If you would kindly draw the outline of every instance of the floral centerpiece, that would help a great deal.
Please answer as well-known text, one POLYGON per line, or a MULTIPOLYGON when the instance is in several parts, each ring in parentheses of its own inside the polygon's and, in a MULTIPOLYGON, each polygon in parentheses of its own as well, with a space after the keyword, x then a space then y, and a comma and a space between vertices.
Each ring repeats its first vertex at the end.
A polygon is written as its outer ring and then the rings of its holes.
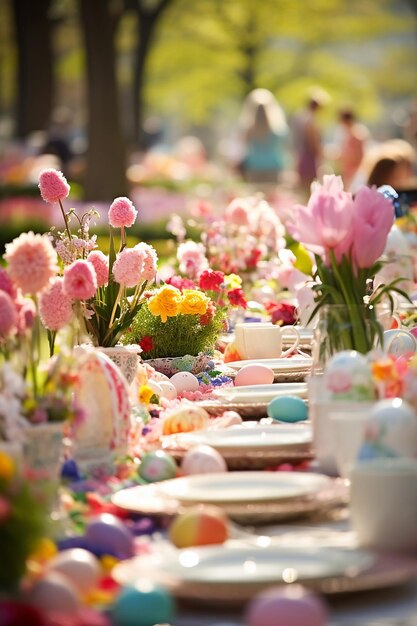
POLYGON ((287 229, 297 242, 301 243, 314 253, 315 263, 311 284, 314 295, 314 306, 311 318, 319 311, 326 326, 319 342, 320 353, 322 357, 344 349, 354 349, 365 354, 374 347, 375 342, 382 339, 382 327, 378 324, 377 305, 384 299, 392 300, 392 292, 397 292, 407 299, 407 295, 398 286, 399 278, 386 285, 382 284, 374 288, 373 279, 382 266, 380 258, 384 250, 387 238, 394 221, 394 209, 392 203, 374 189, 362 187, 354 197, 345 191, 340 177, 325 175, 323 185, 314 185, 307 207, 299 205, 294 207, 292 223, 287 223, 287 229))
POLYGON ((168 283, 156 290, 147 293, 147 300, 136 316, 129 331, 125 333, 124 341, 135 341, 141 346, 143 359, 151 359, 171 357, 196 356, 205 352, 212 353, 218 336, 227 326, 227 313, 230 306, 246 306, 238 276, 226 276, 221 272, 206 269, 201 272, 197 282, 177 276, 171 277, 168 283))
POLYGON ((0 565, 0 592, 13 593, 17 592, 20 581, 26 570, 26 561, 41 539, 45 528, 46 512, 42 504, 31 489, 30 483, 18 474, 14 461, 9 455, 0 450, 0 550, 1 554, 0 565))
MULTIPOLYGON (((80 325, 78 329, 79 339, 85 328, 94 346, 114 347, 120 340, 123 333, 130 325, 143 303, 142 297, 146 287, 154 281, 156 274, 157 256, 153 247, 143 242, 131 248, 126 246, 126 228, 131 227, 136 220, 137 212, 131 201, 125 197, 116 198, 110 206, 108 217, 110 228, 109 256, 97 249, 96 235, 90 236, 89 227, 95 212, 90 210, 80 218, 73 209, 65 213, 62 202, 69 195, 70 187, 61 172, 51 169, 42 171, 38 185, 43 199, 50 204, 58 203, 62 212, 65 228, 63 232, 51 232, 59 259, 59 268, 56 276, 44 297, 49 305, 56 307, 57 301, 61 304, 62 316, 67 323, 73 314, 80 325), (120 233, 120 245, 116 254, 114 238, 116 232, 120 233), (76 221, 76 233, 71 232, 71 224, 76 221)), ((43 323, 52 336, 61 325, 54 319, 49 319, 45 313, 50 307, 44 307, 43 323)))

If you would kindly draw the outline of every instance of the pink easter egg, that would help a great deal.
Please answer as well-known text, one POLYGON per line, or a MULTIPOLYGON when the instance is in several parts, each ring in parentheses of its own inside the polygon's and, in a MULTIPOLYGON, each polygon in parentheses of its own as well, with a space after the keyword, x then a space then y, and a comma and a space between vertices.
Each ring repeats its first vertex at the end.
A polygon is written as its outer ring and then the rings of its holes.
POLYGON ((210 473, 219 473, 227 471, 227 466, 225 461, 219 452, 210 446, 206 445, 199 445, 190 449, 184 456, 181 466, 182 473, 188 475, 210 473))
POLYGON ((192 373, 188 372, 178 372, 171 377, 170 381, 176 389, 178 394, 187 391, 195 391, 199 389, 199 382, 197 378, 192 373))
POLYGON ((247 365, 241 368, 236 375, 234 382, 235 386, 259 385, 264 384, 272 384, 274 380, 274 373, 272 369, 262 364, 250 364, 252 365, 247 365))
POLYGON ((248 626, 325 626, 328 614, 324 601, 317 595, 307 590, 300 585, 292 584, 286 586, 271 588, 257 595, 250 603, 247 611, 246 622, 248 626))
POLYGON ((174 385, 168 380, 164 381, 163 380, 158 383, 162 391, 162 397, 167 398, 165 399, 171 400, 175 399, 177 396, 177 391, 174 385))
POLYGON ((34 584, 28 592, 25 599, 31 604, 43 611, 50 612, 59 612, 71 614, 76 613, 80 606, 80 598, 77 590, 70 579, 58 572, 48 572, 45 576, 34 584))
POLYGON ((101 571, 100 564, 97 558, 90 552, 81 548, 72 548, 59 553, 49 562, 47 567, 49 571, 57 572, 65 576, 70 580, 80 593, 85 593, 95 587, 99 579, 101 571))

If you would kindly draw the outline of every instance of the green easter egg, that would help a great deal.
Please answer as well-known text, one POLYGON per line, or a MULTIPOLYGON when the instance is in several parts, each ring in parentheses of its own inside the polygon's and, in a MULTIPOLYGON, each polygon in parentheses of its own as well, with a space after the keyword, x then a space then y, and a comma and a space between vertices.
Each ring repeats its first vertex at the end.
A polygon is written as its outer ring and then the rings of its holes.
POLYGON ((268 416, 275 420, 292 423, 307 420, 307 407, 305 402, 301 398, 293 396, 282 396, 273 399, 269 404, 267 410, 268 416))

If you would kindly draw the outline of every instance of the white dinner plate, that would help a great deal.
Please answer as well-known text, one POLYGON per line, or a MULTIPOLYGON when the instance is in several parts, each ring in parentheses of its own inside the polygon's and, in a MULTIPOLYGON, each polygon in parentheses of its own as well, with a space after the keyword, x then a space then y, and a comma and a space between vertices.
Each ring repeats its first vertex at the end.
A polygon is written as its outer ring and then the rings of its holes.
POLYGON ((249 471, 247 472, 229 472, 214 474, 202 474, 178 478, 158 483, 158 491, 164 495, 187 503, 210 503, 215 504, 246 503, 266 501, 275 501, 305 497, 316 493, 330 486, 332 480, 322 474, 295 472, 279 472, 249 471))
POLYGON ((226 366, 235 370, 239 370, 246 365, 261 364, 267 366, 275 372, 273 373, 291 372, 295 372, 307 370, 312 366, 312 358, 308 357, 295 357, 297 356, 289 358, 265 359, 256 359, 236 361, 224 363, 226 366))
POLYGON ((312 443, 312 433, 310 424, 287 425, 285 424, 265 425, 253 422, 253 426, 240 425, 216 430, 203 430, 175 435, 177 444, 186 448, 196 445, 208 445, 220 451, 235 449, 244 451, 276 448, 306 445, 312 443))
POLYGON ((284 396, 296 396, 302 398, 307 398, 308 389, 306 383, 277 383, 266 385, 251 385, 243 386, 218 388, 213 391, 213 395, 221 399, 226 402, 237 403, 268 403, 277 397, 284 396))
POLYGON ((112 576, 121 585, 131 585, 144 576, 144 571, 157 579, 174 583, 197 583, 215 586, 270 584, 292 583, 296 581, 300 583, 340 576, 354 576, 373 565, 374 556, 365 551, 344 549, 332 547, 288 547, 270 545, 263 547, 256 545, 251 546, 232 541, 222 546, 183 549, 176 552, 166 552, 161 556, 155 556, 154 560, 139 557, 120 563, 113 569, 112 576))

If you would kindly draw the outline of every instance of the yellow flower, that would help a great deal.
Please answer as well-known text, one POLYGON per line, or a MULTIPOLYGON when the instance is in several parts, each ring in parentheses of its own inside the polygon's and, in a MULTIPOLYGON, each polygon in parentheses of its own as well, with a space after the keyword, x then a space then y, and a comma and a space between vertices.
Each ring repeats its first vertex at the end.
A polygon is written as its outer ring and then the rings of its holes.
POLYGON ((241 287, 242 283, 242 281, 241 277, 236 274, 230 274, 225 276, 224 280, 227 290, 230 290, 235 289, 241 287))
POLYGON ((181 296, 180 290, 170 285, 165 285, 153 296, 148 300, 148 310, 155 316, 160 316, 162 322, 166 322, 168 317, 175 317, 180 312, 181 296))
POLYGON ((146 385, 142 385, 139 390, 139 402, 143 404, 149 404, 151 399, 155 393, 150 387, 146 385))
POLYGON ((12 459, 4 452, 0 451, 0 479, 7 481, 11 480, 15 472, 15 465, 12 459))
POLYGON ((206 313, 210 299, 204 294, 196 290, 183 290, 183 297, 180 310, 182 314, 186 314, 192 315, 194 314, 203 315, 206 313))

